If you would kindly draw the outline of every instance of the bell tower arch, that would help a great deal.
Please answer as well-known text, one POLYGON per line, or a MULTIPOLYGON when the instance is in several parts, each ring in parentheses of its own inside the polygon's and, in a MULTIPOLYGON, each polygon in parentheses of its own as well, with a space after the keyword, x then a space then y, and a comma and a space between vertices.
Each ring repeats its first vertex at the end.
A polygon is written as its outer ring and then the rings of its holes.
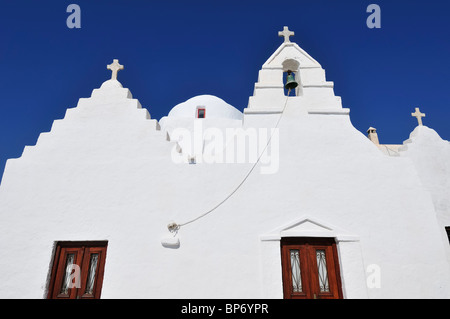
POLYGON ((292 90, 295 96, 299 96, 303 95, 302 84, 301 86, 300 68, 300 64, 297 60, 293 59, 287 59, 282 63, 283 71, 283 82, 285 86, 285 95, 287 96, 287 90, 286 86, 289 85, 289 81, 294 81, 295 85, 292 90))

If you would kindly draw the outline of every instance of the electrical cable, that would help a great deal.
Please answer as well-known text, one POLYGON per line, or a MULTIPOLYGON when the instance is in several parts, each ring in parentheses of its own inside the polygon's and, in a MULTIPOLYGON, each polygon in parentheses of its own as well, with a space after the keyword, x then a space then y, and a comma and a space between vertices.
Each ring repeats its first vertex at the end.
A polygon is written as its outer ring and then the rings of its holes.
MULTIPOLYGON (((236 193, 245 182, 253 171, 259 162, 265 152, 271 141, 274 133, 273 130, 266 145, 254 164, 248 172, 243 179, 231 193, 215 206, 213 208, 199 216, 189 221, 180 224, 174 223, 168 224, 168 228, 171 232, 175 232, 179 230, 183 226, 187 225, 194 222, 203 217, 209 214, 215 210, 223 204, 235 193, 236 193)), ((289 96, 291 89, 289 89, 284 106, 275 126, 275 128, 278 128, 280 122, 286 108, 289 96)))

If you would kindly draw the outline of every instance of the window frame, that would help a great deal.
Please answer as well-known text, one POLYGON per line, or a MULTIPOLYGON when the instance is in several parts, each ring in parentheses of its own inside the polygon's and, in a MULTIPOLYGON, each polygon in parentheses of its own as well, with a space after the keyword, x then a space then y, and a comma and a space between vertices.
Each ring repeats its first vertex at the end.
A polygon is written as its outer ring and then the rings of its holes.
POLYGON ((108 241, 59 241, 55 243, 56 247, 53 257, 52 265, 50 271, 50 278, 48 286, 47 299, 99 299, 101 296, 108 241), (62 281, 64 280, 67 255, 73 253, 75 254, 74 264, 80 266, 80 288, 69 288, 68 294, 62 294, 59 290, 62 286, 62 281), (94 283, 93 294, 85 294, 87 282, 87 278, 89 274, 89 266, 91 254, 99 254, 96 269, 94 283))
POLYGON ((198 119, 202 119, 206 118, 206 108, 204 107, 198 107, 197 110, 196 118, 198 119), (200 113, 200 111, 203 111, 203 117, 199 117, 200 113))

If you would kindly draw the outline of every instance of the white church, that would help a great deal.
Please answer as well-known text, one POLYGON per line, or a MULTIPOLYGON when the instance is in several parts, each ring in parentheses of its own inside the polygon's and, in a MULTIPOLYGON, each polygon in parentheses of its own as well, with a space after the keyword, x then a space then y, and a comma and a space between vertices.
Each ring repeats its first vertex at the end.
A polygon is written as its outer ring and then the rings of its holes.
POLYGON ((161 120, 152 119, 148 110, 118 80, 118 71, 124 68, 116 59, 108 66, 113 75, 87 98, 80 98, 76 107, 68 109, 63 119, 55 120, 50 132, 41 133, 35 146, 25 146, 22 157, 7 161, 0 188, 0 298, 60 298, 117 298, 310 299, 450 298, 450 144, 422 122, 424 115, 418 109, 412 115, 418 118, 418 125, 407 140, 398 145, 380 145, 375 127, 361 134, 351 123, 350 111, 334 93, 333 82, 327 81, 323 66, 290 39, 295 34, 286 27, 278 34, 285 40, 262 66, 247 107, 241 112, 218 97, 208 95, 196 96, 174 107, 161 120))

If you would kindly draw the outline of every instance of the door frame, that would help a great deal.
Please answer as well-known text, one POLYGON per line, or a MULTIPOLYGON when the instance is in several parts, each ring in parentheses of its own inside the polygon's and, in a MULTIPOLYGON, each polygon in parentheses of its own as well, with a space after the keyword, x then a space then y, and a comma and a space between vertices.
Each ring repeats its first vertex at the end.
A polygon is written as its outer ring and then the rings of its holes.
POLYGON ((260 245, 260 261, 262 278, 261 293, 263 298, 274 299, 278 299, 283 298, 283 287, 281 261, 280 239, 287 237, 307 237, 332 238, 335 240, 338 253, 338 259, 340 268, 343 297, 345 299, 364 299, 369 298, 366 275, 366 269, 363 256, 363 248, 361 245, 359 234, 347 230, 337 225, 310 215, 305 214, 293 219, 283 219, 285 222, 274 228, 259 235, 260 245))

